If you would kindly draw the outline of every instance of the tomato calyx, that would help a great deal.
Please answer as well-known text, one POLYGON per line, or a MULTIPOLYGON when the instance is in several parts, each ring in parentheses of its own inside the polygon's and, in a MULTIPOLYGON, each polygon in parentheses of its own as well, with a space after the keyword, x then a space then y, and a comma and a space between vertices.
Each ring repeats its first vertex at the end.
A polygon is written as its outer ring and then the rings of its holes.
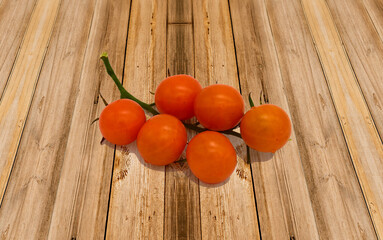
POLYGON ((91 122, 91 126, 92 125, 97 121, 99 121, 99 117, 95 119, 91 122))
POLYGON ((101 93, 102 92, 99 92, 99 96, 100 96, 105 106, 108 106, 108 103, 105 99, 101 93))
MULTIPOLYGON (((104 97, 102 96, 101 92, 99 92, 99 96, 100 96, 105 106, 108 106, 108 104, 104 97)), ((99 121, 99 117, 95 119, 91 122, 90 126, 91 124, 92 126, 95 122, 99 121)))
MULTIPOLYGON (((268 94, 263 93, 263 89, 261 89, 259 97, 259 104, 262 105, 265 103, 266 104, 270 103, 269 102, 267 95, 268 94)), ((251 95, 251 91, 248 96, 248 100, 251 108, 255 107, 254 100, 253 102, 251 95)))
MULTIPOLYGON (((109 60, 108 55, 105 51, 104 53, 102 53, 100 57, 104 64, 107 72, 108 74, 112 79, 119 90, 120 92, 120 98, 123 99, 129 99, 134 101, 138 103, 141 107, 149 112, 154 116, 154 115, 158 115, 159 113, 155 108, 154 110, 155 103, 148 104, 142 101, 135 97, 126 90, 123 86, 120 81, 117 77, 111 65, 109 60)), ((198 127, 199 123, 198 122, 193 124, 187 123, 181 121, 184 125, 185 127, 195 131, 199 133, 201 132, 208 131, 208 129, 198 127)), ((234 128, 224 131, 220 131, 218 132, 222 133, 235 136, 241 138, 241 134, 237 132, 236 132, 232 130, 236 128, 239 126, 235 126, 234 128)), ((107 104, 104 98, 100 95, 101 97, 106 105, 108 105, 107 104)), ((153 94, 152 92, 149 93, 153 94)))
POLYGON ((248 96, 249 103, 251 108, 254 107, 254 103, 251 97, 251 91, 248 96))

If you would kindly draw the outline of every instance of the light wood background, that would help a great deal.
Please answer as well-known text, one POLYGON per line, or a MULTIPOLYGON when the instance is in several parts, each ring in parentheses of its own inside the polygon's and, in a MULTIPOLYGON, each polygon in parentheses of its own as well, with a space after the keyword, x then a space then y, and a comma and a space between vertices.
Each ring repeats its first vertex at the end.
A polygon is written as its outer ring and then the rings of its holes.
MULTIPOLYGON (((294 240, 301 239, 383 239, 383 0, 163 0, 0 0, 0 239, 225 239, 229 240, 256 239, 294 240), (141 159, 134 142, 127 146, 100 145, 101 135, 96 124, 91 125, 92 120, 98 117, 104 106, 98 95, 100 91, 109 103, 119 98, 119 94, 98 56, 104 51, 108 52, 112 66, 128 91, 148 103, 155 99, 150 93, 166 76, 183 73, 194 76, 204 86, 219 83, 228 84, 240 90, 246 103, 249 92, 256 100, 262 90, 262 101, 280 105, 291 117, 293 128, 291 140, 274 155, 249 150, 241 140, 230 137, 238 156, 238 164, 231 178, 223 184, 209 185, 200 182, 191 173, 186 163, 178 163, 163 167, 150 166, 141 159)), ((189 138, 196 134, 189 131, 189 138)))

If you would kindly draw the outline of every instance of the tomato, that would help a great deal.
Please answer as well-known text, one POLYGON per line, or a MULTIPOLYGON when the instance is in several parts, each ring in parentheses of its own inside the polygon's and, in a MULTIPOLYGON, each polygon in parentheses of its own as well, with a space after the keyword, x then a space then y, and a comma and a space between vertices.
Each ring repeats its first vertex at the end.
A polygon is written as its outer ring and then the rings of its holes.
POLYGON ((197 118, 200 123, 206 128, 216 131, 222 131, 230 129, 234 127, 238 124, 242 117, 244 113, 244 102, 241 95, 237 90, 230 86, 221 84, 215 84, 217 85, 212 85, 205 88, 199 93, 195 100, 194 107, 194 111, 197 118))
POLYGON ((104 108, 100 115, 99 120, 99 127, 102 134, 105 139, 114 144, 121 145, 125 145, 130 143, 135 140, 140 129, 146 121, 146 117, 144 112, 138 103, 128 99, 121 99, 111 103, 104 108))
POLYGON ((171 115, 165 114, 159 114, 149 119, 140 130, 137 137, 137 144, 138 150, 144 160, 149 163, 155 165, 160 165, 160 166, 169 164, 177 160, 182 153, 186 145, 187 137, 186 129, 180 120, 171 115))
POLYGON ((196 135, 189 143, 187 147, 186 154, 187 161, 190 168, 194 175, 202 181, 206 183, 213 184, 219 183, 230 177, 235 168, 237 163, 236 156, 236 152, 229 139, 221 133, 210 131, 206 131, 196 135))
POLYGON ((291 124, 290 119, 286 112, 278 106, 271 104, 265 104, 260 106, 251 108, 244 116, 241 122, 240 129, 242 138, 249 147, 261 152, 270 152, 275 153, 279 149, 284 146, 290 137, 291 133, 291 124))
POLYGON ((158 86, 155 93, 155 103, 157 108, 160 113, 164 113, 172 115, 176 117, 181 120, 191 119, 194 115, 194 101, 196 96, 202 89, 201 85, 197 80, 190 76, 186 75, 174 75, 163 80, 158 86))

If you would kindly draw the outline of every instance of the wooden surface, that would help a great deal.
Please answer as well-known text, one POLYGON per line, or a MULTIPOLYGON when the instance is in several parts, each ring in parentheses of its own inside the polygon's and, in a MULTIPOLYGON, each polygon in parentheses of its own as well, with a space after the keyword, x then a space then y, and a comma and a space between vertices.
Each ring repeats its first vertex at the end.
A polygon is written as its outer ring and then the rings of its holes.
MULTIPOLYGON (((141 0, 83 0, 0 0, 0 45, 2 50, 0 64, 0 239, 295 239, 383 239, 383 21, 383 2, 379 0, 336 1, 332 0, 222 0, 141 0), (100 91, 109 103, 119 98, 119 94, 98 56, 104 51, 108 52, 112 66, 128 91, 148 103, 153 102, 156 86, 167 76, 177 74, 191 74, 204 86, 219 83, 231 85, 241 91, 248 111, 247 95, 251 92, 255 101, 259 98, 282 107, 291 117, 293 128, 291 140, 275 154, 261 153, 247 148, 241 139, 229 137, 237 152, 238 165, 230 179, 222 184, 210 185, 197 181, 184 161, 164 167, 147 165, 140 156, 135 143, 126 146, 100 145, 101 136, 97 123, 91 125, 92 120, 98 117, 104 106, 99 96, 100 91)), ((188 130, 189 140, 196 133, 188 130)))

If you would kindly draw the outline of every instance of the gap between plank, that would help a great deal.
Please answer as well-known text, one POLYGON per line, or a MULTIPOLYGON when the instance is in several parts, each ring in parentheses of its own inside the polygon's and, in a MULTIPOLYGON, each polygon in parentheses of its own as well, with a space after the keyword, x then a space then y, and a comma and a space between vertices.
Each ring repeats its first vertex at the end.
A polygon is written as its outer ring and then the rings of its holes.
MULTIPOLYGON (((112 168, 110 185, 109 192, 108 201, 108 205, 106 219, 105 223, 104 240, 106 239, 107 233, 107 229, 109 217, 110 203, 111 196, 113 183, 114 169, 115 160, 116 154, 116 144, 114 147, 113 161, 112 168)), ((123 64, 122 69, 121 84, 123 84, 124 78, 125 69, 127 50, 128 39, 129 33, 129 29, 131 18, 131 14, 132 4, 133 0, 130 0, 129 15, 128 24, 126 32, 126 36, 125 47, 123 64)), ((101 83, 100 86, 101 88, 101 83)))
MULTIPOLYGON (((259 215, 256 197, 255 186, 252 166, 250 162, 249 148, 250 147, 246 146, 246 151, 247 159, 250 169, 252 184, 253 193, 254 201, 256 212, 257 219, 258 229, 260 240, 262 240, 261 228, 259 215)), ((242 94, 241 83, 240 78, 237 53, 235 38, 233 26, 232 15, 231 11, 230 0, 227 0, 228 4, 230 21, 232 37, 233 37, 233 42, 235 58, 236 63, 237 75, 238 80, 239 90, 242 96, 242 94)))
POLYGON ((106 240, 107 229, 108 223, 109 211, 110 203, 113 181, 114 166, 116 153, 116 145, 114 145, 114 148, 112 169, 111 177, 109 189, 108 206, 107 211, 105 224, 104 239, 105 240, 106 240))

